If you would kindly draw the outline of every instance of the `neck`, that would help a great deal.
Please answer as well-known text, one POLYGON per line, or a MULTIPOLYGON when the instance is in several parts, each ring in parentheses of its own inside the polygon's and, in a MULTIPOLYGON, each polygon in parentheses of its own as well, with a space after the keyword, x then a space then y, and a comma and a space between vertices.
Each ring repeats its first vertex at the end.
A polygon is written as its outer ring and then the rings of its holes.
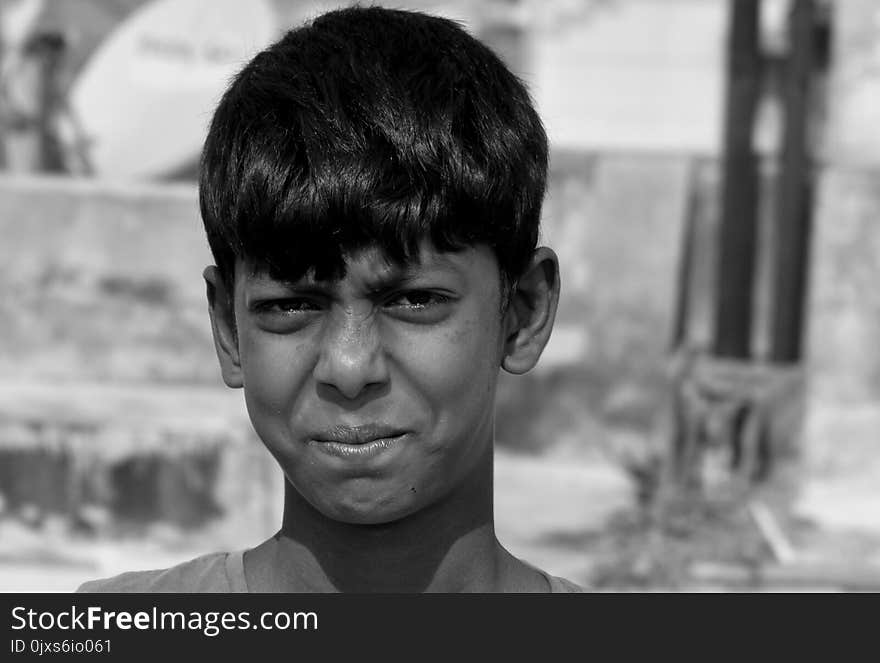
POLYGON ((262 560, 251 567, 264 570, 251 575, 254 582, 274 591, 409 592, 484 592, 497 590, 509 555, 500 546, 494 532, 492 493, 493 492, 491 446, 486 458, 444 499, 411 515, 390 523, 374 525, 354 525, 329 519, 305 501, 292 485, 286 484, 283 525, 277 535, 252 552, 262 560))

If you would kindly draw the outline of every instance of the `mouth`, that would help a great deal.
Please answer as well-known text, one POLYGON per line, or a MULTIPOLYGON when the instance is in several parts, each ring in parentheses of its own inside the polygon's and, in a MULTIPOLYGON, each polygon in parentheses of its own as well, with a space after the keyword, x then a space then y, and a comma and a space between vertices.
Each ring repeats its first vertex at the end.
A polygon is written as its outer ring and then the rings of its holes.
POLYGON ((350 459, 367 459, 377 456, 398 446, 408 433, 400 429, 383 425, 370 424, 362 426, 336 426, 314 435, 310 440, 310 444, 323 452, 333 456, 350 459))

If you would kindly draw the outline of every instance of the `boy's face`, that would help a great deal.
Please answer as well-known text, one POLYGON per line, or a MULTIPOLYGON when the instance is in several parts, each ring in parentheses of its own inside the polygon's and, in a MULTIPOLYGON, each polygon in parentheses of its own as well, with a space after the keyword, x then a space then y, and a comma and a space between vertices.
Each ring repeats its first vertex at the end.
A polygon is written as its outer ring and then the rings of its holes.
POLYGON ((451 493, 481 462, 491 462, 496 383, 505 345, 506 323, 501 313, 499 267, 490 248, 480 245, 453 253, 440 253, 424 245, 420 262, 404 268, 387 263, 378 249, 366 249, 348 257, 346 276, 342 280, 318 282, 308 277, 294 283, 279 282, 238 264, 232 301, 237 335, 236 363, 253 426, 298 492, 321 513, 336 520, 360 524, 389 522, 417 511, 451 493))

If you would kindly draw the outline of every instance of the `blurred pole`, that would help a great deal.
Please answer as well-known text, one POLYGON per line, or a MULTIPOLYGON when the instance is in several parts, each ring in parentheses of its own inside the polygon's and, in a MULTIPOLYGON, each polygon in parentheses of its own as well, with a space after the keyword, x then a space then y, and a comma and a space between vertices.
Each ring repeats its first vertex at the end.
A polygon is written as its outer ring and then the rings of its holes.
POLYGON ((62 153, 55 128, 55 124, 61 101, 59 86, 59 67, 65 48, 64 38, 58 33, 44 33, 34 35, 25 43, 17 66, 5 83, 7 87, 7 123, 5 127, 5 142, 7 166, 10 170, 21 172, 59 172, 64 170, 62 153))
POLYGON ((6 93, 5 86, 6 82, 3 78, 3 74, 6 69, 6 63, 8 55, 7 50, 9 47, 5 33, 6 12, 8 11, 7 0, 0 0, 0 170, 6 170, 7 166, 6 134, 8 130, 6 118, 7 109, 6 106, 6 93))
POLYGON ((724 142, 721 226, 719 236, 719 255, 715 320, 715 354, 720 357, 749 359, 752 321, 752 308, 757 221, 758 161, 753 145, 752 134, 761 87, 762 62, 759 47, 759 16, 760 0, 730 0, 730 26, 727 59, 727 88, 724 142))
POLYGON ((773 306, 771 326, 771 359, 777 362, 796 363, 801 357, 808 254, 811 225, 812 197, 812 162, 808 131, 811 102, 810 96, 813 67, 816 8, 814 0, 794 0, 789 21, 790 47, 783 90, 785 125, 780 166, 777 199, 773 290, 773 306))
POLYGON ((64 38, 58 33, 43 33, 35 36, 26 46, 26 54, 34 59, 34 65, 37 69, 37 114, 35 118, 38 143, 38 170, 45 172, 60 172, 64 170, 63 158, 55 128, 55 122, 60 106, 59 79, 59 71, 65 48, 64 38))

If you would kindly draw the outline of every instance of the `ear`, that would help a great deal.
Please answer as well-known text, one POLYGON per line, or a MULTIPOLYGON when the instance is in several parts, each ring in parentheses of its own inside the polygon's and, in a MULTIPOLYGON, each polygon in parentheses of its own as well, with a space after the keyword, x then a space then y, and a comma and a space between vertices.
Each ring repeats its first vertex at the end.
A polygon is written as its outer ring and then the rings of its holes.
POLYGON ((232 388, 242 388, 243 382, 235 320, 233 293, 222 277, 219 269, 215 266, 208 266, 203 273, 207 288, 207 297, 215 347, 220 364, 222 377, 226 385, 232 388))
POLYGON ((519 374, 527 372, 535 366, 551 335, 557 309, 560 287, 558 259, 555 253, 547 247, 540 247, 535 252, 528 266, 515 285, 504 321, 506 336, 502 366, 508 373, 519 374))

